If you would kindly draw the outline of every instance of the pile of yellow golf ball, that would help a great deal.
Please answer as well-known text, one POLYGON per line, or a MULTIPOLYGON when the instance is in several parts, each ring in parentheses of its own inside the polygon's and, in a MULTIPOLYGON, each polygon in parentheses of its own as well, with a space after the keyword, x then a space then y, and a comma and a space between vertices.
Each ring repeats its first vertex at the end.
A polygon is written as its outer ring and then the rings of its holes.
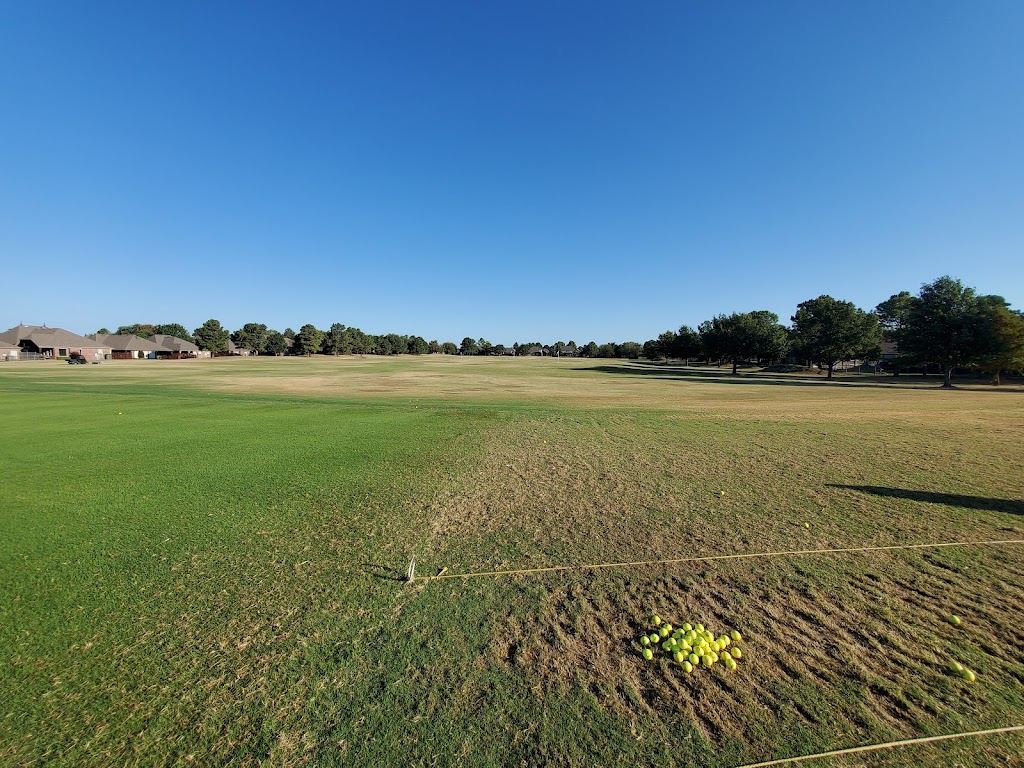
POLYGON ((700 623, 684 623, 679 627, 675 627, 655 614, 650 621, 650 625, 639 639, 642 657, 650 661, 660 654, 667 654, 689 674, 700 666, 711 667, 720 662, 731 671, 737 669, 737 663, 744 655, 742 650, 736 643, 742 642, 742 634, 734 629, 727 633, 716 634, 700 623))

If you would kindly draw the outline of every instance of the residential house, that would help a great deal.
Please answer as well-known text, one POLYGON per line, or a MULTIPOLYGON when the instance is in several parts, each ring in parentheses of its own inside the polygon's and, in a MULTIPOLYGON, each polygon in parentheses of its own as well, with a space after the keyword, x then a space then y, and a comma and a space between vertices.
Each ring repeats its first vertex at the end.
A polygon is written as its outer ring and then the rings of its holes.
POLYGON ((110 347, 97 340, 79 335, 61 328, 51 328, 44 326, 32 326, 20 325, 0 334, 0 341, 18 346, 22 352, 38 354, 46 358, 65 358, 74 354, 79 355, 90 361, 102 360, 111 353, 110 347))
POLYGON ((233 341, 229 340, 228 343, 228 349, 227 354, 231 356, 249 356, 254 354, 251 349, 237 346, 233 341))
POLYGON ((12 343, 0 341, 0 361, 18 360, 20 351, 20 347, 12 343))
POLYGON ((93 334, 88 337, 111 347, 111 355, 112 359, 156 359, 165 349, 149 340, 135 335, 93 334))
POLYGON ((200 350, 198 346, 192 343, 174 336, 160 334, 156 334, 149 340, 162 348, 159 354, 161 358, 178 359, 183 359, 203 357, 210 357, 210 351, 200 350))

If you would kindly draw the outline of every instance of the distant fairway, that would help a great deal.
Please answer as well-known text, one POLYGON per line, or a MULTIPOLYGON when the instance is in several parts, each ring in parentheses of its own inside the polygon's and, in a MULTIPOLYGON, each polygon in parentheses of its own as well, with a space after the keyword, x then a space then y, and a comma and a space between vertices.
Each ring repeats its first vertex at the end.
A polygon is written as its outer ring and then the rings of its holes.
MULTIPOLYGON (((0 663, 0 765, 268 764, 281 765, 732 765, 891 740, 1024 724, 1024 544, 733 560, 402 584, 410 556, 424 575, 793 550, 1024 538, 1024 390, 963 381, 961 391, 939 391, 937 378, 773 375, 611 360, 430 357, 116 362, 84 367, 46 363, 0 364, 0 663), (641 659, 635 640, 650 613, 743 630, 746 655, 735 672, 715 668, 688 676, 677 666, 641 659), (972 685, 945 671, 954 659, 979 673, 972 685)), ((871 765, 1001 765, 1024 752, 1020 733, 874 753, 871 765)), ((813 764, 864 765, 865 756, 813 764)))

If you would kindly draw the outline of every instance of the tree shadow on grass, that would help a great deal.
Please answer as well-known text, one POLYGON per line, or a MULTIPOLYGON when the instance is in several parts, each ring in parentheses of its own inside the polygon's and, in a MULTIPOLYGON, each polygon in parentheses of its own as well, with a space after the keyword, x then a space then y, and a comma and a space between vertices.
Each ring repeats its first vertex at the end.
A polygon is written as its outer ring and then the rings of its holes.
POLYGON ((941 378, 936 376, 921 380, 919 384, 906 383, 906 378, 901 382, 893 377, 883 377, 864 374, 864 381, 851 381, 847 379, 827 379, 822 376, 809 376, 769 374, 759 372, 739 372, 734 376, 729 369, 718 369, 703 371, 678 366, 666 365, 662 362, 637 362, 629 364, 598 366, 589 370, 607 374, 616 374, 639 377, 648 376, 681 381, 704 382, 711 384, 755 384, 794 387, 863 387, 873 389, 912 389, 917 390, 938 388, 942 383, 941 378))
POLYGON ((1024 501, 913 490, 887 487, 834 484, 826 484, 830 487, 852 490, 864 493, 892 498, 898 498, 928 503, 941 504, 976 510, 1005 512, 1024 516, 1024 501))
MULTIPOLYGON (((898 378, 890 375, 858 374, 842 374, 842 378, 828 380, 824 375, 775 374, 758 371, 742 371, 733 376, 730 368, 700 369, 673 364, 638 361, 626 363, 600 365, 590 369, 598 372, 639 377, 648 376, 685 381, 743 385, 776 385, 783 386, 897 389, 923 391, 941 388, 942 376, 934 375, 928 377, 905 375, 898 378), (856 375, 859 380, 852 380, 845 376, 856 375)), ((1022 393, 1022 388, 1010 386, 1001 388, 960 380, 955 389, 981 389, 985 391, 1022 393)))

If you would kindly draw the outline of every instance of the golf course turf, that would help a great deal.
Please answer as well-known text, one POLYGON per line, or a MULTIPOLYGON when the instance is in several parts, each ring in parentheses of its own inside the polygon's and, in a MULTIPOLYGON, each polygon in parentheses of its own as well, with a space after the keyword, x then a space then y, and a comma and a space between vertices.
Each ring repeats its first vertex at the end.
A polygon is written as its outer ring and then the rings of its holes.
MULTIPOLYGON (((90 366, 14 362, 0 366, 0 531, 0 765, 143 765, 734 765, 880 742, 1024 724, 1024 543, 971 544, 984 541, 1024 542, 1024 390, 1015 384, 993 389, 971 378, 944 392, 936 378, 795 375, 612 360, 433 357, 231 358, 184 361, 116 361, 90 366), (652 615, 743 632, 743 655, 733 672, 721 665, 687 674, 666 653, 646 662, 637 641, 652 615), (963 546, 657 563, 678 558, 952 542, 963 546), (412 556, 420 576, 637 562, 647 565, 403 582, 412 556), (948 671, 955 660, 978 674, 972 683, 948 671)), ((1024 751, 1020 732, 873 753, 871 765, 1007 765, 1024 751)), ((864 765, 858 756, 820 761, 817 765, 864 765)))

